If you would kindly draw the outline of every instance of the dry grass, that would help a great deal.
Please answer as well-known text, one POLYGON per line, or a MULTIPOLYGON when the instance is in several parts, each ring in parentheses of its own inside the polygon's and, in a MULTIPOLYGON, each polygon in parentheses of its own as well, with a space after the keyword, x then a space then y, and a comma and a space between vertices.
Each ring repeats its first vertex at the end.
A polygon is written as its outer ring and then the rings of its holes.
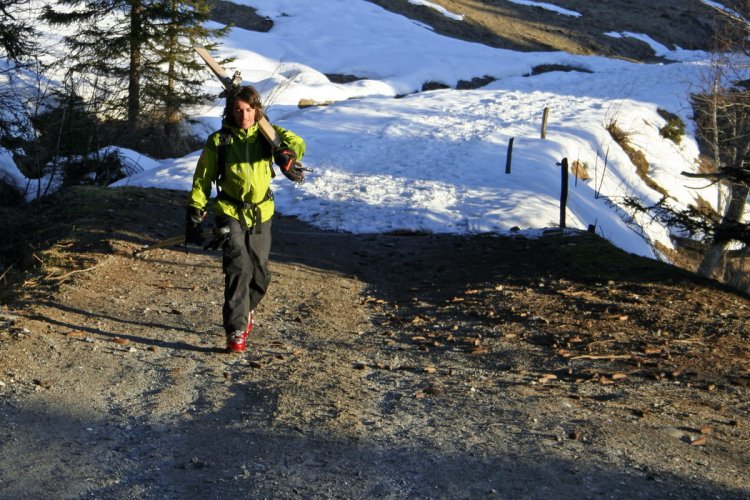
POLYGON ((591 179, 591 175, 589 173, 587 169, 586 164, 578 160, 574 160, 571 165, 571 173, 576 177, 581 180, 585 181, 591 179))
POLYGON ((649 176, 650 165, 643 152, 634 148, 630 143, 630 134, 624 131, 617 125, 616 121, 613 120, 606 125, 606 128, 613 140, 620 146, 630 159, 633 164, 636 168, 636 171, 639 176, 650 188, 666 197, 670 197, 669 193, 649 176))
POLYGON ((701 154, 696 160, 698 167, 699 173, 705 174, 710 173, 714 173, 717 171, 716 166, 713 160, 706 156, 701 154))

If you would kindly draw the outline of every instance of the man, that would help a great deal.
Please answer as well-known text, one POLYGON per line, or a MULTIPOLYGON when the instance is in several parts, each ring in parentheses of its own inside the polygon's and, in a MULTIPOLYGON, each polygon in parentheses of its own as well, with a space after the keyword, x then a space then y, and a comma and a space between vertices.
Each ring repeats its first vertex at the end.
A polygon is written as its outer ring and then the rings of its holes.
POLYGON ((274 203, 270 185, 274 173, 272 163, 276 162, 286 177, 295 182, 302 182, 305 174, 296 161, 304 155, 306 144, 300 137, 280 127, 274 126, 283 141, 282 145, 274 151, 260 131, 257 122, 264 115, 259 93, 251 86, 244 86, 227 98, 223 116, 223 128, 209 136, 196 167, 187 213, 186 242, 202 244, 202 225, 213 182, 217 185, 218 196, 215 205, 217 228, 229 228, 228 235, 223 245, 223 270, 225 277, 224 301, 222 312, 228 352, 243 352, 254 321, 254 311, 265 294, 271 278, 267 265, 271 243, 271 221, 274 211, 274 203))

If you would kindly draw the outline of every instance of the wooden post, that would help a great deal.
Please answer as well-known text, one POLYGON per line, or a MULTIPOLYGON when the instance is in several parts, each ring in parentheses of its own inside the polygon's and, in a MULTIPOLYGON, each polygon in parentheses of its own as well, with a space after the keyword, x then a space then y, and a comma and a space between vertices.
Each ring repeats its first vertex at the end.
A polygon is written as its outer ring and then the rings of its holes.
POLYGON ((510 138, 507 151, 506 162, 505 173, 507 174, 511 174, 512 152, 513 148, 514 138, 510 138))
POLYGON ((542 125, 541 130, 541 139, 546 139, 547 127, 548 120, 549 114, 549 108, 545 106, 543 113, 542 125))
POLYGON ((566 228, 566 211, 568 191, 568 178, 569 174, 568 163, 568 158, 563 158, 560 164, 561 168, 561 186, 560 209, 560 228, 566 228))

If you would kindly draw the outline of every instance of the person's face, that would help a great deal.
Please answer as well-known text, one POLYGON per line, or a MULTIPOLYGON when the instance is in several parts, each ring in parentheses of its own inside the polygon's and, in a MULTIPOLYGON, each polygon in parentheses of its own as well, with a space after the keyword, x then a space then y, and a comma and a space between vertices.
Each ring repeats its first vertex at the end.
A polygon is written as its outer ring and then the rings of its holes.
POLYGON ((232 112, 235 122, 239 128, 246 129, 250 128, 255 122, 255 118, 256 110, 247 102, 239 98, 234 100, 232 112))

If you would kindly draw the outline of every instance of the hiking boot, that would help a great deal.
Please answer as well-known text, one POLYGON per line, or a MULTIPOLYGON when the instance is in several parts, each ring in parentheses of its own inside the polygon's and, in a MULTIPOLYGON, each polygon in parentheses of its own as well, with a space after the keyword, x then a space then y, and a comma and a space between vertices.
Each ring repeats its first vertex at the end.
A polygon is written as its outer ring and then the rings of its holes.
POLYGON ((246 347, 246 333, 242 331, 235 331, 234 333, 227 336, 227 352, 243 352, 246 347))
POLYGON ((254 324, 254 310, 249 311, 248 319, 248 323, 247 328, 244 333, 245 333, 245 337, 247 340, 247 337, 251 332, 253 328, 254 324))

